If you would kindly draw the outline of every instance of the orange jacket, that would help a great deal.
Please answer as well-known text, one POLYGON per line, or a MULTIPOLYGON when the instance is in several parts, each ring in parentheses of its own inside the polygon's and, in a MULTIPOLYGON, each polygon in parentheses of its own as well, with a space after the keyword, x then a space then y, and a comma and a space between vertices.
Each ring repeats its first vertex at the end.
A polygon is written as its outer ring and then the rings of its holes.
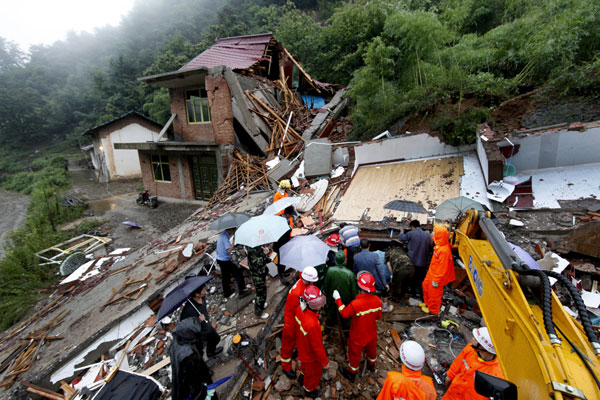
POLYGON ((437 400, 437 394, 431 377, 424 375, 422 375, 421 370, 415 371, 410 369, 403 365, 402 368, 402 374, 410 379, 417 387, 423 391, 424 395, 423 399, 428 400, 437 400))
MULTIPOLYGON (((274 195, 273 199, 273 203, 281 199, 282 198, 287 197, 289 196, 287 192, 283 192, 283 193, 278 190, 277 190, 274 195)), ((282 215, 284 210, 283 210, 278 213, 274 215, 282 215)))
MULTIPOLYGON (((399 372, 392 371, 387 374, 385 382, 376 400, 395 400, 399 399, 408 400, 428 400, 428 398, 424 392, 418 387, 412 379, 399 372)), ((435 396, 432 398, 435 400, 435 396)))
POLYGON ((452 363, 447 373, 448 378, 451 379, 451 383, 446 393, 443 397, 443 400, 487 400, 487 398, 476 393, 474 386, 474 379, 475 371, 481 371, 505 379, 497 358, 491 361, 484 361, 478 357, 477 353, 470 343, 468 344, 455 359, 452 363))
POLYGON ((322 367, 327 366, 329 362, 324 348, 320 324, 318 319, 318 315, 307 307, 304 311, 298 305, 296 312, 296 321, 298 325, 297 338, 296 344, 298 351, 298 358, 301 363, 306 363, 318 361, 322 367))
POLYGON ((363 347, 368 343, 377 338, 377 320, 381 319, 382 315, 382 303, 379 297, 375 295, 366 293, 362 293, 357 295, 355 299, 345 307, 341 299, 335 300, 342 318, 351 318, 351 324, 349 336, 349 341, 363 347))
POLYGON ((446 227, 438 225, 434 229, 434 240, 435 244, 433 254, 427 274, 427 277, 438 284, 438 287, 442 287, 455 280, 455 276, 454 267, 448 235, 448 231, 446 227))
POLYGON ((300 278, 292 287, 289 291, 286 300, 284 311, 284 324, 296 327, 295 317, 296 311, 298 307, 300 302, 300 298, 303 294, 306 286, 300 278))

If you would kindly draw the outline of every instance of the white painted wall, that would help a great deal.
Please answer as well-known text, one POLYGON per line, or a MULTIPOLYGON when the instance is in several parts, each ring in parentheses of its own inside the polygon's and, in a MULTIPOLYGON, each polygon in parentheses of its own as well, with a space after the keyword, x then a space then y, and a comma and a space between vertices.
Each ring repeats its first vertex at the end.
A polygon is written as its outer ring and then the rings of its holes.
MULTIPOLYGON (((545 132, 521 137, 511 138, 512 143, 521 145, 519 151, 510 161, 519 171, 587 164, 600 162, 600 126, 583 131, 571 131, 565 130, 545 132)), ((509 145, 505 140, 501 145, 509 145)))
POLYGON ((479 161, 485 180, 485 182, 489 182, 489 168, 487 155, 482 143, 482 141, 480 135, 477 135, 476 148, 477 154, 479 161))
POLYGON ((136 123, 132 123, 118 130, 112 132, 107 136, 101 139, 106 166, 111 180, 117 180, 121 178, 134 178, 141 177, 141 169, 137 150, 114 150, 114 143, 136 143, 152 141, 158 139, 158 133, 150 130, 136 123))
POLYGON ((404 136, 367 143, 355 146, 355 163, 353 175, 361 164, 377 163, 381 163, 393 160, 403 159, 407 160, 453 154, 473 150, 475 149, 475 145, 462 146, 456 147, 445 144, 438 138, 425 133, 404 136))

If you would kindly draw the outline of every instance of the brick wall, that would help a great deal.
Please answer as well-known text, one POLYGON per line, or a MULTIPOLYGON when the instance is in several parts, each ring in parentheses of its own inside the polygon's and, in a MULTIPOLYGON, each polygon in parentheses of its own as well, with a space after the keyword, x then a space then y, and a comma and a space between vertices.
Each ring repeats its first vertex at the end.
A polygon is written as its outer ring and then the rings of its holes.
POLYGON ((191 200, 195 200, 193 181, 189 157, 187 154, 167 153, 171 178, 171 182, 156 182, 153 177, 152 170, 151 159, 150 155, 155 153, 138 151, 142 173, 143 184, 145 189, 149 189, 151 194, 159 196, 191 200), (181 162, 182 179, 180 179, 178 161, 181 162), (181 186, 181 181, 183 181, 185 196, 182 195, 181 186))

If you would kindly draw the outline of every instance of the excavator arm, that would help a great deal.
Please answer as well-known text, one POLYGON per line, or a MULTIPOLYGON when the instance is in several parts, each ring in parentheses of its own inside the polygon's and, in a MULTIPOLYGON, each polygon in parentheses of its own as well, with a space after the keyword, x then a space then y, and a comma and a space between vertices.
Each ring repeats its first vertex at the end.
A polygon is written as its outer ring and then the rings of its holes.
POLYGON ((469 210, 451 236, 451 242, 467 270, 469 279, 493 341, 506 379, 517 386, 519 399, 600 399, 600 346, 578 292, 563 276, 540 270, 533 270, 520 260, 490 219, 489 212, 469 210), (551 288, 549 276, 559 280, 557 284, 564 285, 572 296, 580 315, 581 323, 568 314, 551 288))

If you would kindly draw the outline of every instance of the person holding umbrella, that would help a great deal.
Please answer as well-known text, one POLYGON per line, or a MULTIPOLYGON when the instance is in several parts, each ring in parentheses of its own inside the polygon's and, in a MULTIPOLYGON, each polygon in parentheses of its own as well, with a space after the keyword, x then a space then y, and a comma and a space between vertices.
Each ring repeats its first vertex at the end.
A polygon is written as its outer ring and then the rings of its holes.
POLYGON ((266 277, 268 270, 267 265, 271 260, 267 255, 263 246, 250 247, 246 246, 245 247, 248 257, 248 264, 255 290, 254 308, 254 312, 257 317, 261 319, 266 319, 270 315, 264 311, 267 295, 266 277))
POLYGON ((222 276, 223 295, 225 299, 229 298, 233 293, 230 280, 233 275, 237 283, 239 296, 244 297, 251 293, 245 289, 245 281, 242 272, 237 265, 234 264, 231 259, 231 253, 235 247, 231 242, 231 236, 235 233, 235 228, 228 228, 220 234, 217 241, 216 256, 217 262, 221 270, 222 276))
POLYGON ((207 385, 212 384, 212 378, 208 367, 202 357, 201 349, 202 335, 202 327, 199 319, 195 318, 188 318, 183 320, 177 325, 173 331, 173 340, 169 350, 169 354, 171 362, 172 376, 172 387, 171 398, 175 400, 198 399, 205 399, 207 392, 207 385))
POLYGON ((303 294, 305 289, 318 280, 318 274, 315 268, 311 267, 307 267, 301 272, 301 277, 290 290, 287 296, 284 311, 284 325, 282 329, 280 356, 283 373, 291 379, 296 379, 296 374, 291 369, 291 364, 293 351, 296 346, 296 336, 297 324, 295 316, 300 303, 300 298, 303 294))
MULTIPOLYGON (((185 304, 180 316, 180 321, 190 318, 198 319, 200 321, 201 331, 201 339, 206 345, 206 353, 208 358, 211 358, 221 353, 223 350, 223 346, 217 346, 220 341, 220 337, 210 322, 208 313, 205 302, 206 290, 206 286, 204 285, 192 292, 190 297, 185 304)), ((202 355, 202 350, 200 352, 202 355)))

